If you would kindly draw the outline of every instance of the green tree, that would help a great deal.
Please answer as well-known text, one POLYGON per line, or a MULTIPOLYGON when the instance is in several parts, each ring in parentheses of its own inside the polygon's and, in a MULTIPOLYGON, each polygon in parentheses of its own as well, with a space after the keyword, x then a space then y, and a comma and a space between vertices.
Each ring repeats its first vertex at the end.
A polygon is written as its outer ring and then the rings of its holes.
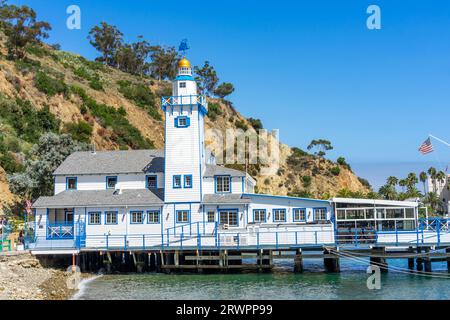
POLYGON ((153 46, 151 49, 151 58, 150 69, 151 75, 155 78, 159 80, 172 79, 176 77, 177 71, 177 67, 180 57, 175 48, 169 47, 153 46))
POLYGON ((95 60, 100 61, 107 65, 112 66, 116 66, 117 63, 115 58, 118 50, 122 46, 123 42, 123 33, 115 26, 110 25, 105 22, 101 22, 99 26, 95 26, 90 30, 88 38, 92 46, 103 55, 95 60))
POLYGON ((387 183, 387 184, 391 186, 396 187, 396 186, 399 182, 399 179, 397 177, 391 176, 389 178, 388 176, 387 183))
POLYGON ((427 192, 426 191, 426 182, 428 178, 427 172, 423 171, 419 174, 419 178, 420 180, 423 184, 423 190, 425 196, 427 192))
POLYGON ((330 141, 322 139, 318 139, 320 140, 313 140, 306 149, 310 150, 314 149, 317 150, 313 153, 317 156, 321 158, 322 158, 326 155, 326 151, 333 150, 333 147, 330 141))
POLYGON ((423 200, 424 204, 428 205, 432 208, 435 213, 439 207, 440 203, 440 200, 438 196, 435 192, 428 192, 428 193, 424 198, 423 200))
POLYGON ((394 186, 390 184, 385 184, 380 188, 378 193, 385 199, 388 200, 393 200, 397 199, 398 194, 394 186))
POLYGON ((49 38, 48 31, 52 29, 49 23, 42 21, 37 21, 37 16, 34 10, 27 6, 23 6, 19 7, 14 5, 7 5, 5 1, 0 4, 0 19, 1 25, 4 29, 5 34, 7 38, 6 45, 8 52, 8 56, 13 59, 24 59, 26 52, 26 48, 31 44, 40 43, 41 39, 49 38))
MULTIPOLYGON (((150 66, 147 60, 149 59, 152 49, 149 42, 142 40, 134 43, 122 45, 117 51, 115 59, 118 68, 123 71, 129 73, 142 76, 148 72, 150 66)), ((142 36, 139 36, 139 39, 142 39, 142 36)))
POLYGON ((229 95, 233 93, 235 89, 233 85, 234 84, 223 82, 225 83, 220 84, 214 91, 214 94, 220 98, 222 98, 222 99, 229 95))
POLYGON ((260 119, 248 118, 247 120, 250 124, 256 131, 260 130, 264 128, 261 120, 260 119))
POLYGON ((201 68, 197 66, 193 67, 196 74, 195 79, 198 85, 200 92, 204 94, 210 95, 214 93, 219 80, 216 72, 213 66, 210 65, 209 61, 205 61, 204 65, 201 68))
POLYGON ((25 162, 25 171, 21 173, 16 173, 9 176, 9 180, 11 191, 28 199, 34 200, 40 196, 50 196, 53 192, 53 173, 60 164, 72 153, 76 151, 87 150, 88 145, 74 141, 69 135, 57 135, 53 133, 49 133, 42 136, 37 144, 32 147, 29 153, 29 157, 25 162))
POLYGON ((430 178, 432 182, 433 188, 433 192, 437 193, 436 192, 436 181, 437 171, 434 167, 430 167, 428 170, 428 173, 430 178))

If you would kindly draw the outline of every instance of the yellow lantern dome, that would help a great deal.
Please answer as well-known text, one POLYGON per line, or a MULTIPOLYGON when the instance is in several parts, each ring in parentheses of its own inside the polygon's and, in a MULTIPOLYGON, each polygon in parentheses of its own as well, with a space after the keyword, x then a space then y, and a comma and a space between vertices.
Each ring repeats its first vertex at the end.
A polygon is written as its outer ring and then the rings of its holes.
POLYGON ((186 58, 185 56, 178 64, 178 67, 181 68, 191 68, 191 64, 190 63, 186 58))

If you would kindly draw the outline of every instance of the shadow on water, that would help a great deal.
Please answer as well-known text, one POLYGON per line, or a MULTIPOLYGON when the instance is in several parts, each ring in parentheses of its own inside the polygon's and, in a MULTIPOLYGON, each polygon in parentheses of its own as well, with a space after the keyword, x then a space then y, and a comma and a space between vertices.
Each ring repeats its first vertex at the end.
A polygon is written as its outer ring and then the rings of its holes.
MULTIPOLYGON (((159 274, 155 273, 139 274, 106 275, 89 283, 82 294, 76 298, 83 299, 141 299, 148 300, 161 299, 170 300, 174 299, 187 300, 233 299, 278 300, 307 300, 314 299, 335 300, 400 299, 404 300, 443 299, 450 299, 450 279, 442 278, 446 273, 446 265, 442 263, 433 263, 433 269, 441 278, 416 275, 394 271, 381 275, 381 290, 369 290, 366 284, 368 276, 366 270, 369 265, 368 261, 357 261, 341 259, 341 273, 331 274, 324 272, 323 260, 309 260, 304 264, 305 272, 301 274, 294 274, 292 260, 281 260, 277 262, 272 273, 258 273, 246 272, 235 274, 159 274)), ((407 268, 406 262, 402 260, 390 260, 389 265, 395 268, 407 268)))

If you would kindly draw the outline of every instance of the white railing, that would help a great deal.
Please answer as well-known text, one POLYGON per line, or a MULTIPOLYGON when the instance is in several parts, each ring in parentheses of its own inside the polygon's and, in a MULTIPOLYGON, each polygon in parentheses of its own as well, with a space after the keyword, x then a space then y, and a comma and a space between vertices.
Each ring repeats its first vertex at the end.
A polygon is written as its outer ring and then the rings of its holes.
POLYGON ((198 105, 196 104, 203 106, 206 110, 208 105, 206 97, 201 95, 188 95, 186 96, 178 96, 162 97, 162 107, 172 106, 189 105, 198 105))

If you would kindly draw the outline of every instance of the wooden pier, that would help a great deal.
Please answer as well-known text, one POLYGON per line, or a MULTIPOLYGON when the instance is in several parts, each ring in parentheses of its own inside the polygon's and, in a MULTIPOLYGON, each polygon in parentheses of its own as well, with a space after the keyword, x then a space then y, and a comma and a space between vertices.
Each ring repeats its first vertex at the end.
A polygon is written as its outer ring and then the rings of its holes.
MULTIPOLYGON (((382 272, 388 272, 390 259, 407 259, 407 270, 416 273, 432 273, 432 262, 447 262, 447 269, 450 274, 450 247, 423 246, 413 247, 384 247, 378 246, 362 248, 357 246, 353 248, 322 246, 310 246, 301 248, 271 249, 254 249, 192 250, 161 250, 139 251, 82 251, 75 255, 75 263, 84 272, 121 273, 134 272, 138 273, 151 272, 178 273, 229 273, 246 271, 247 272, 270 272, 274 266, 274 260, 292 260, 293 273, 301 273, 305 271, 304 262, 314 259, 322 259, 325 272, 332 273, 340 272, 341 259, 351 259, 358 263, 366 262, 380 267, 382 272)), ((37 256, 45 262, 68 266, 72 264, 72 256, 60 256, 37 256)))

